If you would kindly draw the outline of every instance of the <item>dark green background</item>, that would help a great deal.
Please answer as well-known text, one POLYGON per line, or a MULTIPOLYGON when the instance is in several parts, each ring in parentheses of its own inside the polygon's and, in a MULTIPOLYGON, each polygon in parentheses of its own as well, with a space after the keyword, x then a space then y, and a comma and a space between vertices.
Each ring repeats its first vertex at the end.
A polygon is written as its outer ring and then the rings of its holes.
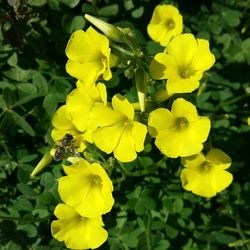
MULTIPOLYGON (((198 250, 250 249, 250 198, 249 129, 246 120, 250 115, 249 105, 250 77, 250 0, 194 0, 162 1, 177 6, 184 18, 185 32, 192 32, 196 37, 208 39, 212 50, 216 57, 216 63, 201 81, 202 89, 188 97, 196 103, 200 114, 210 116, 213 124, 208 143, 220 148, 231 156, 233 163, 229 170, 234 174, 234 181, 228 189, 212 199, 201 198, 183 190, 179 177, 181 167, 178 159, 167 160, 161 156, 150 138, 147 139, 145 150, 133 164, 125 164, 115 171, 112 178, 115 188, 114 195, 116 202, 111 213, 104 216, 106 228, 109 232, 109 240, 99 249, 127 249, 164 250, 169 249, 198 250), (123 172, 125 168, 126 178, 123 172)), ((0 68, 0 232, 0 250, 34 249, 39 250, 49 250, 64 249, 64 244, 51 239, 50 226, 54 208, 59 201, 56 179, 62 175, 60 164, 53 163, 37 177, 30 179, 30 173, 39 160, 52 144, 50 136, 51 118, 56 108, 63 104, 67 95, 75 86, 75 80, 65 73, 66 57, 64 51, 71 32, 81 28, 86 29, 89 25, 83 18, 84 13, 99 16, 105 20, 123 27, 128 26, 136 30, 137 38, 144 50, 153 55, 162 49, 148 38, 146 29, 157 1, 143 0, 102 0, 98 1, 62 0, 25 0, 18 5, 18 1, 0 2, 0 68)), ((135 90, 131 81, 121 76, 108 83, 109 100, 115 92, 126 94, 128 98, 135 99, 135 90)))

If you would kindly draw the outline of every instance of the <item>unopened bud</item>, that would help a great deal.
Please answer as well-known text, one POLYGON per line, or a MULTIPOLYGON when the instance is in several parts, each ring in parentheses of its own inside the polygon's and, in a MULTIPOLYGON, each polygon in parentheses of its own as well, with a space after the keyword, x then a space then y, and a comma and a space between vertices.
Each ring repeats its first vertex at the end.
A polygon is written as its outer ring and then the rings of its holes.
POLYGON ((34 177, 36 175, 42 170, 46 167, 52 162, 53 158, 53 156, 49 153, 51 152, 49 152, 45 154, 39 162, 34 169, 31 174, 31 177, 34 177))
POLYGON ((87 14, 86 13, 84 17, 91 23, 104 33, 107 37, 116 42, 123 42, 123 37, 124 35, 122 31, 121 31, 113 25, 103 21, 102 20, 87 14))

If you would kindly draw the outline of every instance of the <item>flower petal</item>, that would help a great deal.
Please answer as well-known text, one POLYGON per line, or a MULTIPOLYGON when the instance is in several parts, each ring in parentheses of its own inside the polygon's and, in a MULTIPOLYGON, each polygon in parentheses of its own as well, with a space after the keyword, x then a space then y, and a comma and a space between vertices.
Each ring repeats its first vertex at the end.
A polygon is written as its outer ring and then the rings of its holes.
POLYGON ((206 156, 207 160, 209 161, 218 168, 221 169, 227 169, 231 164, 231 158, 221 150, 219 149, 214 149, 216 148, 212 149, 211 149, 206 156))
POLYGON ((196 52, 197 48, 197 41, 193 35, 188 33, 187 34, 183 34, 175 36, 169 43, 167 46, 167 50, 169 55, 174 58, 174 59, 177 63, 177 65, 181 68, 185 68, 189 66, 196 52))
POLYGON ((135 121, 134 123, 133 121, 132 136, 134 139, 135 148, 137 152, 141 152, 144 148, 144 143, 147 132, 147 128, 146 125, 143 124, 135 121))
POLYGON ((130 162, 136 159, 137 155, 136 152, 135 145, 132 133, 132 125, 129 125, 124 131, 121 137, 117 146, 114 150, 114 154, 115 158, 122 162, 130 162))
POLYGON ((105 127, 101 127, 95 130, 92 134, 93 141, 97 147, 108 154, 112 152, 117 146, 122 135, 125 129, 122 122, 109 126, 105 127))
POLYGON ((209 43, 207 40, 203 39, 197 39, 198 44, 197 49, 197 50, 194 56, 191 64, 190 67, 191 68, 196 71, 200 71, 200 70, 204 71, 209 69, 215 62, 215 57, 210 51, 209 47, 209 43))
POLYGON ((172 105, 171 112, 175 117, 179 118, 183 117, 187 119, 190 122, 195 121, 199 118, 198 115, 196 108, 191 102, 189 102, 182 98, 179 98, 175 100, 172 105))
POLYGON ((162 130, 172 128, 175 126, 175 122, 176 120, 172 113, 167 109, 161 108, 160 108, 153 111, 149 114, 148 124, 149 128, 149 134, 150 132, 151 136, 156 137, 158 132, 159 133, 162 130))
POLYGON ((133 120, 134 116, 134 109, 131 103, 124 97, 118 94, 116 94, 112 99, 112 105, 115 111, 118 111, 125 116, 126 116, 131 120, 133 120))
POLYGON ((217 192, 220 192, 229 186, 232 182, 233 178, 232 174, 224 170, 218 169, 217 169, 213 171, 213 183, 217 192))

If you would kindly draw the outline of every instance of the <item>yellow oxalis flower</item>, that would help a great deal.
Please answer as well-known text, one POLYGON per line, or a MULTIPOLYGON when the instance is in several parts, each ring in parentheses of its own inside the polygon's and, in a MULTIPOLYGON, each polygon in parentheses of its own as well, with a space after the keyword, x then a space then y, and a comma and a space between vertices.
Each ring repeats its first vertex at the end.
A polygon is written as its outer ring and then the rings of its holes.
POLYGON ((53 237, 59 241, 64 241, 67 248, 80 250, 87 249, 95 249, 104 243, 107 239, 108 235, 107 231, 103 227, 104 225, 101 216, 94 218, 82 217, 76 212, 74 207, 61 203, 56 206, 54 213, 58 220, 52 221, 51 226, 51 230, 53 237))
POLYGON ((63 166, 64 172, 68 175, 59 178, 58 185, 58 191, 62 201, 71 206, 76 207, 76 211, 82 216, 92 218, 98 217, 102 214, 108 213, 111 209, 114 203, 114 200, 112 195, 113 187, 112 183, 110 179, 105 171, 101 165, 96 163, 91 164, 85 160, 81 158, 76 157, 72 157, 68 159, 72 164, 71 166, 63 166))
POLYGON ((199 81, 202 78, 204 71, 208 70, 214 63, 215 59, 214 55, 210 52, 209 45, 209 41, 202 39, 197 39, 191 34, 182 34, 176 36, 171 40, 167 46, 167 53, 158 53, 154 58, 150 65, 150 69, 152 77, 156 79, 167 79, 166 87, 168 94, 181 93, 189 93, 193 91, 198 88, 200 84, 199 81))
POLYGON ((173 6, 169 5, 158 5, 154 10, 151 20, 147 27, 147 31, 152 40, 153 40, 159 43, 163 46, 165 46, 169 43, 170 39, 174 36, 182 33, 183 27, 183 22, 182 17, 179 12, 178 9, 173 6))
POLYGON ((95 103, 103 103, 105 106, 107 102, 107 96, 106 87, 103 83, 99 83, 96 85, 90 85, 88 88, 85 84, 84 86, 79 80, 77 83, 77 88, 72 91, 67 97, 66 104, 67 111, 72 120, 72 122, 74 125, 78 130, 83 132, 89 129, 91 110, 95 103))
POLYGON ((196 154, 200 152, 203 148, 203 144, 207 139, 210 129, 210 120, 206 117, 202 117, 198 116, 197 110, 193 104, 187 101, 182 98, 177 98, 173 103, 171 110, 171 113, 168 109, 160 108, 155 110, 150 113, 148 122, 149 130, 151 136, 156 138, 155 143, 156 145, 162 153, 169 157, 175 158, 179 156, 188 156, 196 154))
POLYGON ((92 113, 93 125, 98 128, 93 131, 92 135, 93 141, 97 147, 108 154, 112 152, 114 153, 114 157, 120 161, 125 162, 129 162, 135 160, 137 156, 137 152, 141 152, 144 148, 144 142, 147 132, 147 128, 144 124, 134 121, 134 109, 131 103, 125 98, 117 93, 112 99, 112 104, 113 108, 102 105, 97 105, 93 108, 92 113))
POLYGON ((181 175, 182 185, 185 190, 191 191, 195 194, 205 197, 209 198, 215 196, 217 192, 220 192, 226 188, 230 185, 233 179, 233 175, 225 170, 231 165, 231 159, 229 156, 219 149, 211 149, 205 157, 203 153, 193 156, 182 158, 182 164, 186 168, 182 170, 181 175))
POLYGON ((56 111, 52 119, 52 123, 53 127, 51 134, 52 139, 56 142, 60 141, 66 134, 70 134, 72 135, 74 139, 72 142, 78 152, 82 152, 86 147, 83 141, 89 137, 87 134, 83 133, 76 128, 72 122, 72 121, 67 111, 66 106, 67 105, 63 105, 56 111))
POLYGON ((66 54, 69 60, 66 65, 66 71, 72 76, 80 80, 84 83, 93 83, 102 75, 103 79, 107 80, 111 79, 112 75, 109 64, 110 56, 111 51, 109 47, 109 42, 108 38, 94 30, 91 26, 86 31, 80 30, 75 31, 71 36, 68 42, 66 49, 66 54))

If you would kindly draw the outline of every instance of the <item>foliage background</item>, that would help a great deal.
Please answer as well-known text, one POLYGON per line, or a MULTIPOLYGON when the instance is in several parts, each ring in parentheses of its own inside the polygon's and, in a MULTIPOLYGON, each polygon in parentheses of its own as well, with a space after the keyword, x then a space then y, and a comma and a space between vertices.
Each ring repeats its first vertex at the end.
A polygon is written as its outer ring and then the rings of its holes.
MULTIPOLYGON (((249 129, 246 120, 250 113, 249 109, 250 77, 250 0, 215 0, 169 1, 161 1, 178 6, 184 18, 185 32, 193 32, 197 37, 209 39, 213 53, 215 53, 217 61, 213 68, 207 73, 197 94, 192 96, 199 108, 201 114, 208 114, 213 121, 213 125, 209 142, 229 154, 233 161, 230 171, 234 174, 234 182, 228 189, 212 199, 201 198, 182 190, 179 176, 181 167, 178 160, 166 160, 149 141, 138 160, 126 166, 127 178, 121 178, 118 173, 114 179, 116 203, 111 213, 104 216, 105 225, 109 232, 109 240, 99 249, 150 249, 154 250, 179 249, 187 250, 238 249, 250 249, 250 212, 249 129)), ((90 1, 70 0, 28 0, 18 1, 10 0, 0 4, 0 94, 0 250, 19 250, 24 249, 47 250, 64 249, 64 245, 52 239, 50 232, 50 223, 53 218, 53 209, 59 201, 56 179, 63 175, 59 164, 54 163, 37 177, 31 179, 29 174, 52 142, 50 136, 50 120, 57 107, 64 103, 66 95, 74 88, 75 80, 68 76, 65 71, 66 58, 64 51, 70 35, 74 30, 88 26, 83 17, 84 12, 99 16, 105 20, 123 26, 135 27, 140 42, 151 55, 161 49, 147 37, 146 28, 155 7, 159 1, 141 0, 94 0, 90 1)), ((130 100, 134 98, 132 82, 124 78, 120 77, 107 84, 109 93, 124 93, 130 100)))

